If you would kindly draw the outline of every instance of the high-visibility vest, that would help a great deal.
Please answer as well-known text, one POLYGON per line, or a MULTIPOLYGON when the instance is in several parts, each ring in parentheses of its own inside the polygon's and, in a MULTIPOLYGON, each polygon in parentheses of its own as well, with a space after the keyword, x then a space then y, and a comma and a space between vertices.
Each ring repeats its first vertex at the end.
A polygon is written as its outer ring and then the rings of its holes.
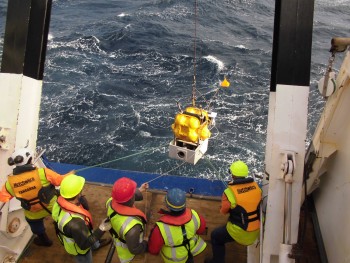
MULTIPOLYGON (((81 207, 76 207, 77 211, 85 211, 82 213, 78 213, 74 211, 74 205, 68 208, 70 211, 65 210, 63 206, 62 208, 57 201, 54 205, 52 212, 52 217, 55 222, 56 226, 56 233, 61 242, 68 253, 75 256, 79 254, 84 255, 91 249, 89 248, 84 250, 79 247, 76 243, 73 238, 66 236, 64 232, 64 227, 74 218, 78 218, 84 221, 87 226, 89 230, 90 234, 92 234, 92 227, 91 216, 89 212, 81 207), (86 212, 86 215, 82 214, 86 212)), ((64 198, 60 197, 59 196, 59 200, 64 198)))
POLYGON ((260 212, 259 208, 261 199, 261 190, 256 182, 239 183, 239 181, 232 184, 227 187, 224 192, 228 199, 231 204, 230 216, 226 227, 230 235, 239 243, 245 245, 249 245, 253 243, 257 237, 259 233, 260 223, 260 212))
POLYGON ((198 255, 200 253, 206 248, 206 244, 202 238, 198 235, 196 233, 200 226, 200 219, 196 211, 187 208, 185 213, 191 213, 190 220, 179 225, 179 222, 176 222, 176 217, 167 215, 162 216, 158 222, 156 223, 160 231, 164 241, 164 244, 161 250, 161 255, 165 263, 170 263, 174 262, 181 263, 185 263, 188 258, 189 252, 194 256, 198 255))
POLYGON ((47 180, 44 168, 40 168, 25 172, 15 175, 10 175, 5 185, 7 191, 13 196, 20 200, 28 205, 21 205, 24 209, 25 217, 32 219, 39 219, 50 215, 49 211, 51 211, 54 204, 56 200, 56 195, 51 199, 49 204, 41 203, 39 201, 38 194, 41 189, 50 185, 51 183, 47 180), (26 206, 29 206, 29 209, 26 209, 26 206), (43 208, 44 205, 46 209, 43 208))
POLYGON ((130 252, 127 246, 125 236, 131 228, 132 228, 136 225, 140 225, 142 230, 140 234, 139 242, 141 243, 144 238, 145 216, 140 210, 135 207, 128 207, 121 205, 115 204, 118 206, 117 210, 113 209, 111 204, 113 199, 111 197, 106 203, 107 211, 107 215, 110 219, 111 224, 112 226, 111 233, 113 237, 118 256, 121 263, 126 263, 130 261, 136 256, 130 252))

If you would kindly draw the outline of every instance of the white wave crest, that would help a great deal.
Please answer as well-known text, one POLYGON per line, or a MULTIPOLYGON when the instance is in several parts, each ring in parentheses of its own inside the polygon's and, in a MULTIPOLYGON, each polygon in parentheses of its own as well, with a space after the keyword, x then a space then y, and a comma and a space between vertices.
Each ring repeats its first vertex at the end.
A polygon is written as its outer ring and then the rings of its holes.
POLYGON ((236 45, 238 46, 234 46, 240 49, 248 49, 243 45, 236 45))
POLYGON ((208 60, 208 61, 216 64, 219 72, 220 71, 224 68, 224 63, 215 57, 211 55, 203 57, 208 60))
POLYGON ((141 137, 145 137, 150 138, 151 137, 151 133, 149 132, 144 131, 140 131, 139 133, 141 137))

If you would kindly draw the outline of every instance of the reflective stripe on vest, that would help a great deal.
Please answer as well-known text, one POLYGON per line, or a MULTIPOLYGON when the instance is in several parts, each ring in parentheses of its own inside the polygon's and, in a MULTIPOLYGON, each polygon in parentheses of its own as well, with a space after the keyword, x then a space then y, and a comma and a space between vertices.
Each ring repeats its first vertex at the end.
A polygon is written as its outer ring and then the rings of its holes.
MULTIPOLYGON (((78 245, 76 243, 73 238, 68 237, 65 235, 63 230, 66 224, 67 224, 74 218, 79 218, 84 221, 85 221, 84 217, 82 215, 73 213, 65 212, 67 211, 62 210, 60 206, 56 203, 54 206, 53 211, 53 218, 57 223, 61 238, 62 238, 64 247, 67 252, 68 253, 72 255, 76 255, 80 254, 83 255, 87 253, 90 249, 91 248, 88 248, 84 250, 80 249, 78 245), (58 215, 58 218, 54 217, 58 215)), ((90 232, 91 234, 91 228, 90 230, 89 228, 90 232)))
POLYGON ((229 221, 234 224, 247 231, 254 231, 260 228, 259 211, 259 206, 261 198, 261 191, 259 187, 256 182, 240 184, 229 185, 228 188, 224 191, 231 205, 229 221))
MULTIPOLYGON (((141 225, 142 231, 144 230, 144 225, 141 219, 136 216, 127 216, 119 214, 111 207, 111 197, 106 203, 107 211, 107 215, 110 219, 111 224, 114 231, 118 236, 113 235, 114 241, 119 259, 121 263, 126 263, 130 261, 136 256, 130 252, 125 241, 125 236, 128 231, 137 224, 141 225), (113 217, 109 217, 114 213, 115 213, 113 217)), ((140 238, 139 242, 143 242, 144 232, 140 233, 140 238)))
MULTIPOLYGON (((166 263, 175 262, 183 263, 187 260, 188 256, 188 252, 185 244, 182 230, 181 226, 177 226, 168 224, 159 221, 155 223, 157 224, 161 233, 165 244, 162 248, 161 253, 163 259, 166 263)), ((187 237, 189 241, 189 248, 193 256, 195 256, 202 252, 206 248, 206 244, 202 238, 195 233, 199 228, 200 224, 200 220, 198 215, 195 210, 191 210, 192 214, 192 217, 190 221, 184 224, 186 232, 187 237)))

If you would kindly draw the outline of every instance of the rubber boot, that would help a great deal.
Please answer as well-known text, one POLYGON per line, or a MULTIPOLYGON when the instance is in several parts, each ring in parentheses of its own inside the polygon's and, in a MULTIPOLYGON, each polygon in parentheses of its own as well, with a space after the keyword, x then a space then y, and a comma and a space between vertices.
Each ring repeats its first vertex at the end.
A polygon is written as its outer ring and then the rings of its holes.
POLYGON ((36 235, 38 236, 34 238, 34 244, 38 245, 39 246, 44 246, 48 247, 52 246, 53 243, 52 240, 49 239, 46 233, 42 234, 36 235))

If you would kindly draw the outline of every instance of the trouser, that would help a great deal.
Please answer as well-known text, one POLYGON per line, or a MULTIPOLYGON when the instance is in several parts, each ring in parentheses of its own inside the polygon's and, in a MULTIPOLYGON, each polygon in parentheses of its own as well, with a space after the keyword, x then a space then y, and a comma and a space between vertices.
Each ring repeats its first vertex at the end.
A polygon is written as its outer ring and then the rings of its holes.
POLYGON ((211 262, 220 263, 225 263, 225 244, 229 242, 233 242, 234 240, 229 234, 227 230, 226 231, 226 226, 222 226, 217 228, 212 231, 211 235, 211 239, 213 256, 211 262))
POLYGON ((78 263, 90 263, 94 262, 92 260, 92 253, 91 249, 84 255, 76 255, 75 258, 75 262, 78 263))
POLYGON ((101 245, 99 240, 97 240, 91 247, 92 250, 97 250, 100 246, 101 245))
POLYGON ((208 249, 208 245, 201 253, 195 256, 194 257, 194 262, 202 263, 206 260, 205 259, 207 256, 209 250, 208 249))
POLYGON ((26 218, 26 220, 28 223, 30 227, 32 232, 37 235, 41 235, 45 233, 44 218, 38 219, 30 219, 26 218))

